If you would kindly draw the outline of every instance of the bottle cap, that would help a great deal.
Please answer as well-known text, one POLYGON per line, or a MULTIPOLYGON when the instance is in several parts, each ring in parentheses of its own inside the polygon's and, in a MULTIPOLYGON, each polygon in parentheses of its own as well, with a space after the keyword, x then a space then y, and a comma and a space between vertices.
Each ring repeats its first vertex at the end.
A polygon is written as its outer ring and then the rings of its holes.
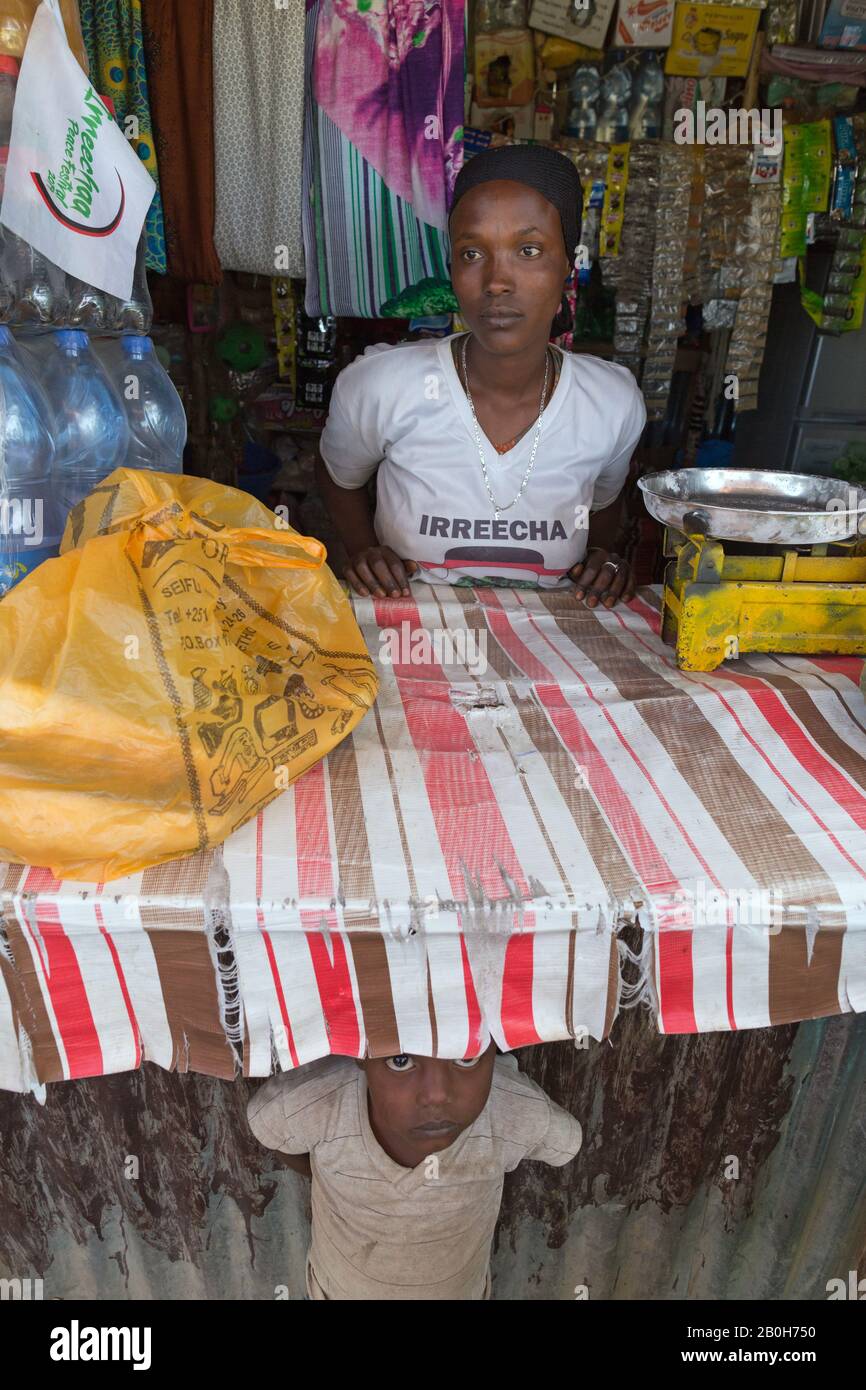
POLYGON ((20 70, 20 62, 12 56, 7 54, 0 54, 0 72, 17 78, 20 70))
POLYGON ((144 335, 124 334, 121 338, 121 349, 128 356, 139 356, 152 352, 153 346, 150 338, 144 335))
POLYGON ((62 347, 73 347, 79 349, 83 349, 88 347, 89 343, 88 335, 85 331, 78 329, 58 329, 54 334, 57 344, 62 347))

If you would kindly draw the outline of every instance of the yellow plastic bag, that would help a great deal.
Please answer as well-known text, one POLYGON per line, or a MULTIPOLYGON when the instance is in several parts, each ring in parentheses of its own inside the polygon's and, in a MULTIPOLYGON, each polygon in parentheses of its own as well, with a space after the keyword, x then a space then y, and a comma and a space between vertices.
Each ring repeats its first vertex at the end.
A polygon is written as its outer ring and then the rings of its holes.
POLYGON ((118 469, 70 514, 59 558, 43 563, 0 601, 0 860, 47 865, 59 877, 100 882, 217 845, 343 739, 372 706, 379 680, 345 595, 326 563, 324 545, 279 525, 276 516, 247 494, 201 479, 118 469))
MULTIPOLYGON (((23 56, 33 19, 41 0, 0 0, 0 54, 11 56, 20 61, 23 56)), ((83 71, 88 74, 89 66, 81 30, 78 0, 60 0, 60 8, 69 45, 83 71)))

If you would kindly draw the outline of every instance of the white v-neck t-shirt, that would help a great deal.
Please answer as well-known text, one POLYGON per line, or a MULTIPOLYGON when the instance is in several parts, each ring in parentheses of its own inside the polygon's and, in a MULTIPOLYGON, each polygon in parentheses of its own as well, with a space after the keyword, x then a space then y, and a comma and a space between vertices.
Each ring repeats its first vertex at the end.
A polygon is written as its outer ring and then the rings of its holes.
MULTIPOLYGON (((450 338, 370 347, 338 375, 319 449, 332 481, 345 489, 360 489, 378 469, 375 528, 380 543, 421 566, 419 577, 431 583, 500 578, 533 582, 542 587, 567 586, 566 572, 585 555, 589 514, 610 504, 623 488, 632 454, 647 421, 643 397, 628 369, 585 354, 563 353, 559 382, 543 414, 535 463, 523 495, 497 519, 484 483, 470 406, 453 361, 450 338)), ((493 496, 501 507, 515 499, 529 463, 535 431, 534 423, 509 452, 500 455, 478 425, 493 496)))

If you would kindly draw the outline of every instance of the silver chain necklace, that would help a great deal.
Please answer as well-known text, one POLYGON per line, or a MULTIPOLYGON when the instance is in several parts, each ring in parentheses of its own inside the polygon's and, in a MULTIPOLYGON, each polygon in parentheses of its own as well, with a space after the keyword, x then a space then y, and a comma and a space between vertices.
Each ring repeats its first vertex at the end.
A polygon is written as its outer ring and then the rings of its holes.
POLYGON ((494 496, 491 487, 474 404, 469 386, 467 364, 467 348, 469 333, 463 339, 461 346, 461 362, 466 392, 471 412, 476 443, 488 497, 494 510, 494 519, 498 520, 502 511, 508 510, 518 502, 524 492, 533 469, 540 437, 541 427, 549 378, 550 365, 549 352, 545 352, 545 371, 538 417, 528 465, 516 496, 508 504, 498 504, 494 496))

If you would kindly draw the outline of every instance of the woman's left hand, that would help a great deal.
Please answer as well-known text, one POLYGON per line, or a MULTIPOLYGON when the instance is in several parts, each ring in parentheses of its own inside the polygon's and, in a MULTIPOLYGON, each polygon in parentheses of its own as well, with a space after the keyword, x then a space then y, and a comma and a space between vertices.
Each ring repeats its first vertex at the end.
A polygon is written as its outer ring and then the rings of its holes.
POLYGON ((585 601, 587 607, 593 608, 601 602, 608 609, 613 608, 617 602, 628 602, 635 594, 635 582, 630 566, 627 561, 614 552, 610 552, 602 548, 594 548, 567 573, 576 584, 575 595, 579 601, 585 601))

